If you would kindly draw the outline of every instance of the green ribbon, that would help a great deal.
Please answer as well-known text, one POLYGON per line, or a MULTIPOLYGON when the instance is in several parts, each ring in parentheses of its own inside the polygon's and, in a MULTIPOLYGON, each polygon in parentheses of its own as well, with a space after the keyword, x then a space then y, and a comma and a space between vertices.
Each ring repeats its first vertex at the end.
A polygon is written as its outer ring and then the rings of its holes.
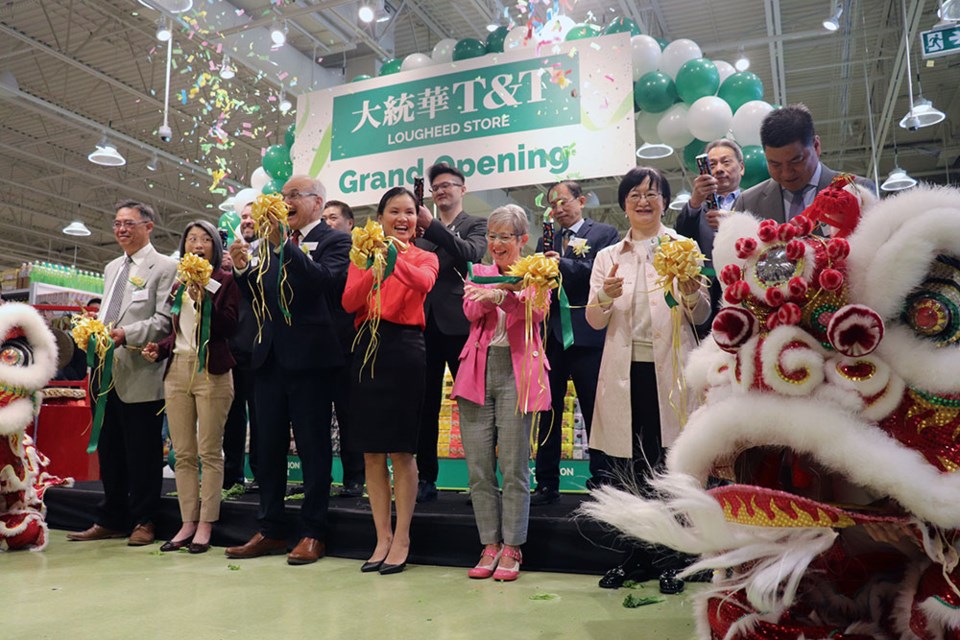
MULTIPOLYGON (((90 439, 86 451, 89 455, 94 453, 97 449, 105 412, 108 392, 112 382, 112 369, 115 346, 112 340, 105 356, 101 373, 95 384, 91 379, 91 390, 96 383, 96 397, 93 421, 90 439)), ((96 362, 97 358, 96 349, 96 338, 91 335, 88 341, 87 350, 87 365, 92 371, 96 371, 96 362)))
MULTIPOLYGON (((202 372, 205 367, 208 346, 210 338, 212 310, 212 296, 205 295, 201 306, 200 317, 200 333, 198 347, 198 372, 202 372)), ((183 298, 185 291, 185 285, 181 283, 174 295, 174 299, 171 308, 171 313, 175 315, 180 315, 182 308, 183 298)))
POLYGON ((282 291, 283 282, 283 278, 285 271, 284 255, 285 241, 281 241, 279 248, 279 266, 277 272, 277 287, 278 293, 277 304, 288 325, 292 323, 292 316, 289 309, 284 302, 282 291))
MULTIPOLYGON (((385 281, 393 272, 397 261, 398 253, 399 253, 397 248, 394 243, 389 243, 387 248, 386 263, 381 282, 385 281)), ((367 269, 370 269, 374 263, 374 256, 371 255, 368 259, 367 264, 367 269)), ((379 285, 375 284, 375 290, 379 285)))
MULTIPOLYGON (((571 309, 567 295, 563 287, 559 286, 558 300, 560 312, 561 331, 563 346, 565 350, 574 344, 574 338, 571 309)), ((523 278, 519 276, 474 276, 473 271, 473 263, 468 261, 468 274, 471 281, 477 284, 494 284, 505 283, 514 284, 522 282, 523 278)))

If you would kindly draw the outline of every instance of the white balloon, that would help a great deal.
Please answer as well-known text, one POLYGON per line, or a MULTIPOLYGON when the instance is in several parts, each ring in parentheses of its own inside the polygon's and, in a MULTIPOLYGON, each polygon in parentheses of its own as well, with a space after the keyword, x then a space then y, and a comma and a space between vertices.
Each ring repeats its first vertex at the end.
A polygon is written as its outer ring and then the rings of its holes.
POLYGON ((567 34, 577 23, 566 15, 559 15, 543 25, 536 35, 540 41, 554 42, 555 41, 564 41, 567 34))
POLYGON ((636 115, 635 122, 636 133, 639 139, 650 144, 660 144, 661 140, 657 132, 657 127, 662 115, 661 113, 654 113, 642 112, 636 115))
POLYGON ((686 62, 703 57, 701 49, 694 41, 687 39, 678 39, 668 44, 662 53, 660 66, 660 70, 675 80, 677 72, 686 62))
POLYGON ((731 129, 736 140, 742 146, 761 145, 760 136, 760 127, 763 120, 774 108, 768 103, 761 100, 753 100, 742 105, 737 111, 732 120, 731 129))
POLYGON ((435 64, 445 63, 449 63, 453 61, 453 52, 457 41, 454 39, 443 39, 436 44, 432 51, 431 58, 435 64))
POLYGON ((631 43, 633 70, 633 78, 634 82, 638 81, 643 75, 653 71, 657 71, 660 65, 662 53, 659 43, 652 37, 648 35, 639 35, 631 38, 631 43))
POLYGON ((730 128, 733 115, 731 108, 724 100, 715 96, 708 96, 699 99, 690 106, 687 116, 687 125, 691 134, 698 139, 709 141, 723 137, 730 128))
POLYGON ((428 67, 434 64, 434 61, 429 56, 419 53, 412 53, 405 57, 401 65, 401 71, 408 71, 428 67))
POLYGON ((727 62, 722 60, 712 60, 719 73, 720 81, 721 85, 729 76, 736 72, 735 68, 727 62))
POLYGON ((657 132, 662 142, 676 149, 680 149, 691 143, 695 137, 690 131, 688 125, 688 107, 681 102, 672 106, 661 115, 657 128, 657 132))
POLYGON ((527 32, 528 30, 526 26, 517 26, 510 30, 504 40, 504 52, 508 52, 513 49, 529 45, 532 39, 526 40, 527 32))
POLYGON ((255 201, 256 197, 261 194, 262 186, 258 188, 256 187, 241 189, 234 197, 234 202, 233 204, 235 212, 239 215, 247 205, 255 201))
POLYGON ((253 171, 250 177, 250 181, 251 187, 259 192, 271 179, 262 166, 253 171))

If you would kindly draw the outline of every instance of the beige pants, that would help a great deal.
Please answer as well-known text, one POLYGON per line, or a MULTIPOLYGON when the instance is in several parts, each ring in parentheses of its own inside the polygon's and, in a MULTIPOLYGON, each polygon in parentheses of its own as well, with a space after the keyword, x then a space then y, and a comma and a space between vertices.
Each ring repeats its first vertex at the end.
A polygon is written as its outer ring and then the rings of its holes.
POLYGON ((175 354, 164 382, 166 405, 170 434, 175 452, 175 475, 182 522, 216 522, 219 517, 223 476, 223 464, 222 445, 225 421, 234 396, 232 372, 216 375, 196 371, 198 361, 195 355, 175 354), (203 471, 202 489, 200 482, 198 459, 203 471))

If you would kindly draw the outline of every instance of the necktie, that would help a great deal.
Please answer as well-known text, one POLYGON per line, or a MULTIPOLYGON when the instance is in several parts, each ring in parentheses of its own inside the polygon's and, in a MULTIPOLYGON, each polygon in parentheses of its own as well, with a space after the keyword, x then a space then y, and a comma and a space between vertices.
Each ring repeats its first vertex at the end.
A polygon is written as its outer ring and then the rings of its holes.
POLYGON ((300 246, 301 233, 299 229, 293 231, 291 238, 294 245, 298 247, 300 246))
POLYGON ((110 302, 106 313, 104 317, 104 324, 108 325, 115 322, 119 319, 122 302, 132 260, 129 256, 125 256, 123 264, 113 285, 110 296, 110 302))
POLYGON ((562 247, 563 253, 565 253, 573 236, 575 235, 572 229, 567 228, 562 230, 562 247))
POLYGON ((796 191, 790 191, 791 197, 791 202, 787 216, 787 221, 791 220, 798 215, 805 209, 804 202, 804 194, 814 187, 808 184, 801 189, 796 191))

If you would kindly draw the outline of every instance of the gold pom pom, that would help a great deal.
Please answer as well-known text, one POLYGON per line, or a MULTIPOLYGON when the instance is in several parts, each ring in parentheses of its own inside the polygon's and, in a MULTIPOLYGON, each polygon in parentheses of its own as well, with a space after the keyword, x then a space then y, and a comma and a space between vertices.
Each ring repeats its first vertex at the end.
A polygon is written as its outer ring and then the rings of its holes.
POLYGON ((538 309, 545 310, 549 307, 549 290, 559 287, 559 261, 545 257, 543 253, 536 253, 522 258, 512 265, 507 272, 508 275, 523 278, 523 288, 533 287, 534 293, 533 306, 538 309))
POLYGON ((271 214, 282 224, 286 225, 289 210, 283 198, 280 194, 275 193, 273 194, 262 194, 257 197, 252 206, 252 216, 255 224, 255 228, 258 232, 265 227, 268 220, 268 215, 271 214))
POLYGON ((370 217, 363 227, 354 227, 351 234, 352 238, 352 244, 350 252, 350 261, 360 269, 366 270, 371 256, 376 260, 386 261, 384 255, 387 247, 387 239, 380 223, 370 217))
POLYGON ((660 244, 654 256, 653 265, 658 275, 657 285, 671 292, 673 281, 682 282, 693 280, 700 281, 702 267, 705 256, 700 251, 696 242, 691 239, 665 241, 660 244))
POLYGON ((178 281, 187 286, 196 285, 203 289, 209 282, 212 272, 212 266, 205 258, 191 253, 188 253, 180 258, 177 269, 177 277, 178 281))
POLYGON ((109 328, 95 317, 79 316, 73 318, 73 326, 71 332, 73 338, 77 346, 86 353, 89 345, 90 337, 94 335, 95 341, 96 354, 102 359, 105 355, 112 343, 109 328))

